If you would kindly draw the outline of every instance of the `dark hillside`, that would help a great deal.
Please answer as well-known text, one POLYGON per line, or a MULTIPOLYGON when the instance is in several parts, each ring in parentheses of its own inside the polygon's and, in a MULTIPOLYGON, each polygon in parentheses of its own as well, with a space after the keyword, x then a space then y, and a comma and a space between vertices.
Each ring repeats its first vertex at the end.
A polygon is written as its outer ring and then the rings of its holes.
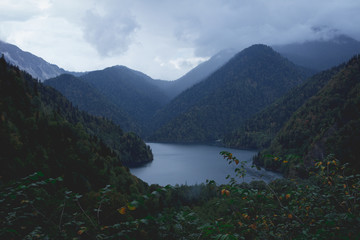
POLYGON ((97 116, 101 116, 111 120, 115 123, 119 125, 125 131, 131 131, 138 132, 139 128, 129 116, 117 106, 104 96, 95 88, 81 79, 81 78, 70 75, 62 75, 58 77, 50 79, 45 81, 44 84, 50 86, 54 88, 60 92, 76 106, 81 110, 85 111, 93 115, 97 116))
POLYGON ((268 149, 262 151, 257 162, 268 168, 279 168, 276 164, 269 159, 264 158, 268 154, 277 155, 286 158, 286 156, 298 156, 290 159, 288 168, 280 168, 284 171, 289 168, 296 166, 303 168, 309 166, 314 159, 321 160, 330 154, 335 154, 336 157, 346 162, 350 162, 354 168, 360 169, 360 164, 359 160, 360 156, 359 146, 360 138, 360 63, 359 54, 349 61, 343 69, 338 73, 331 77, 329 81, 316 95, 312 97, 293 114, 290 119, 279 132, 268 149))
POLYGON ((214 140, 222 136, 223 134, 239 127, 243 121, 251 116, 280 97, 292 88, 298 85, 306 78, 307 74, 303 70, 287 60, 267 46, 263 45, 255 45, 246 49, 239 53, 226 64, 206 79, 187 90, 178 96, 155 116, 155 129, 158 129, 151 139, 158 141, 183 142, 210 141, 214 140))
POLYGON ((46 176, 53 177, 63 176, 65 184, 70 188, 81 192, 102 187, 110 183, 119 188, 122 181, 128 182, 127 188, 135 183, 135 178, 122 166, 122 162, 131 161, 143 161, 151 159, 151 153, 147 146, 139 139, 131 135, 124 134, 121 129, 110 122, 103 119, 91 116, 74 108, 71 103, 55 90, 45 86, 35 80, 31 76, 15 67, 9 66, 2 57, 0 63, 0 165, 0 175, 3 182, 26 176, 37 171, 43 172, 46 176))
POLYGON ((246 149, 262 149, 269 146, 272 140, 283 126, 289 119, 294 112, 311 97, 324 87, 333 76, 343 69, 344 65, 341 65, 317 74, 313 76, 303 84, 291 90, 284 96, 279 99, 272 104, 249 119, 238 129, 227 135, 224 139, 224 144, 232 147, 246 149))
POLYGON ((142 134, 146 133, 149 130, 147 126, 150 118, 152 117, 154 113, 166 104, 169 100, 165 93, 158 87, 151 83, 152 79, 144 74, 127 68, 122 66, 115 66, 99 71, 91 72, 81 77, 82 80, 94 87, 105 97, 119 108, 130 116, 141 128, 142 134))

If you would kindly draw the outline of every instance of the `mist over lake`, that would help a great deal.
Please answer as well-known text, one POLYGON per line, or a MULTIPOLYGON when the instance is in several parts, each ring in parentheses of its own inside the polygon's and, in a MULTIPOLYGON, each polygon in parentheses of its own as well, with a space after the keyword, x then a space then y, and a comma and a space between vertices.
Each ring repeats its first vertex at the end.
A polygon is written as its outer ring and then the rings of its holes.
MULTIPOLYGON (((134 168, 130 168, 131 173, 150 184, 170 185, 183 184, 191 185, 204 183, 208 180, 213 180, 218 184, 224 184, 230 182, 226 178, 227 175, 235 176, 234 171, 236 167, 234 164, 229 165, 225 159, 220 154, 221 150, 230 152, 241 161, 247 161, 246 168, 247 173, 244 181, 249 182, 253 180, 260 180, 269 181, 273 179, 281 177, 279 174, 263 170, 260 171, 251 167, 252 163, 252 157, 257 153, 256 151, 232 149, 216 146, 193 144, 180 144, 158 143, 148 143, 152 150, 155 159, 150 163, 134 168)), ((240 179, 237 181, 241 182, 244 180, 240 179)))

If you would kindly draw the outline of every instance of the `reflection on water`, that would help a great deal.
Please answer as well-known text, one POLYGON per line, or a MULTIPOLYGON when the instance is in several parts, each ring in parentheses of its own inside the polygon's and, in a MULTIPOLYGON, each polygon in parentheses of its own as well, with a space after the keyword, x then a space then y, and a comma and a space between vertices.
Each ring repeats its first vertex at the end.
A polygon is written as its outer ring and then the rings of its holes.
MULTIPOLYGON (((152 162, 129 170, 136 176, 150 184, 170 185, 183 184, 190 185, 204 183, 208 180, 213 180, 219 184, 229 183, 225 176, 230 175, 235 178, 234 170, 236 168, 234 164, 229 165, 220 154, 221 151, 229 151, 241 161, 247 161, 246 170, 247 172, 244 181, 248 182, 255 180, 260 180, 269 181, 273 179, 281 177, 279 174, 263 170, 260 171, 255 168, 251 168, 251 159, 258 152, 254 151, 232 149, 215 146, 191 144, 175 144, 153 143, 148 143, 153 151, 154 159, 152 162)), ((238 181, 243 181, 239 179, 238 181)))

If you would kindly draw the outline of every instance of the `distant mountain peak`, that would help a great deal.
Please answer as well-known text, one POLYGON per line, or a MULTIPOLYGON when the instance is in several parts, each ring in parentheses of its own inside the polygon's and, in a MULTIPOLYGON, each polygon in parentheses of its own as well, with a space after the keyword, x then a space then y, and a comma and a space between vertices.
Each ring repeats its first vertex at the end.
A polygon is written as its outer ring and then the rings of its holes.
POLYGON ((257 44, 245 49, 233 57, 223 65, 203 80, 180 94, 160 111, 156 113, 153 121, 155 130, 150 140, 161 141, 188 142, 194 142, 211 141, 218 138, 223 134, 237 127, 245 120, 272 102, 293 87, 301 83, 306 78, 306 73, 299 67, 289 61, 276 52, 269 46, 262 44, 257 44))
POLYGON ((49 78, 55 77, 66 72, 65 70, 53 64, 46 62, 45 60, 30 53, 22 50, 16 46, 5 42, 0 40, 0 53, 3 54, 7 62, 8 62, 19 67, 20 69, 25 71, 32 75, 33 77, 43 81, 49 78))
POLYGON ((238 51, 230 48, 222 50, 213 56, 208 60, 199 64, 199 65, 194 68, 178 79, 174 81, 160 81, 153 82, 158 86, 165 91, 166 91, 170 98, 173 98, 185 90, 200 82, 217 70, 229 61, 238 51))
POLYGON ((104 69, 116 69, 127 70, 131 70, 131 69, 123 65, 116 65, 112 66, 104 69))
POLYGON ((331 68, 340 64, 346 61, 356 54, 360 53, 360 41, 354 39, 349 36, 342 34, 333 34, 331 38, 321 38, 317 40, 302 42, 304 43, 296 43, 281 45, 274 45, 273 48, 288 59, 296 64, 307 68, 312 69, 319 71, 325 70, 331 68))
POLYGON ((273 48, 267 45, 263 44, 255 44, 248 47, 244 49, 244 50, 239 53, 242 54, 246 54, 252 52, 257 52, 263 54, 267 52, 275 53, 278 54, 273 48))

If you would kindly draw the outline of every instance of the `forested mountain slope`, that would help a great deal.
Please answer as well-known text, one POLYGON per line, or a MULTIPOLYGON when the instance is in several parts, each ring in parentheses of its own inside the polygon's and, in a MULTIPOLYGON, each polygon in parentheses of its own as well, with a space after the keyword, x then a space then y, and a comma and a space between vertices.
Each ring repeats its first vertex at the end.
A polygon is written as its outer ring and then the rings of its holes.
POLYGON ((117 66, 108 68, 101 71, 95 71, 82 76, 82 79, 96 88, 100 92, 118 106, 125 111, 137 121, 141 124, 147 123, 148 119, 159 109, 168 102, 167 96, 158 88, 151 83, 152 79, 144 74, 141 74, 125 67, 121 66, 117 66))
POLYGON ((43 83, 56 89, 60 92, 75 105, 81 110, 85 111, 93 115, 98 116, 102 116, 112 120, 113 122, 117 124, 125 131, 130 131, 139 132, 139 128, 131 118, 123 111, 116 105, 103 95, 94 87, 80 78, 70 75, 65 75, 65 74, 55 78, 49 79, 43 83))
POLYGON ((269 106, 264 109, 251 118, 245 121, 243 125, 238 129, 227 135, 223 140, 224 144, 231 147, 246 149, 262 149, 269 146, 272 140, 283 126, 297 109, 306 101, 326 85, 331 78, 333 76, 343 69, 344 65, 340 65, 329 70, 321 72, 313 76, 303 84, 289 91, 289 92, 269 106))
POLYGON ((339 73, 335 74, 321 90, 304 104, 292 115, 290 119, 279 132, 268 148, 261 152, 256 162, 263 165, 267 168, 281 170, 285 172, 290 168, 296 167, 302 169, 311 165, 312 161, 316 159, 323 160, 327 155, 332 154, 344 162, 350 162, 353 167, 359 169, 360 167, 360 150, 359 146, 360 138, 360 57, 357 55, 349 61, 346 65, 339 73), (270 154, 284 158, 288 158, 289 164, 284 167, 279 161, 275 162, 270 158, 266 158, 267 154, 270 154))
POLYGON ((154 128, 158 129, 150 139, 157 141, 186 142, 207 141, 217 139, 225 133, 237 128, 243 121, 251 116, 280 97, 292 88, 300 84, 307 76, 303 69, 296 66, 267 46, 263 45, 255 45, 246 49, 239 53, 226 64, 206 79, 185 91, 177 97, 163 109, 156 114, 154 121, 154 128))
MULTIPOLYGON (((119 157, 98 138, 88 132, 107 128, 116 134, 120 134, 120 129, 109 122, 78 111, 58 92, 35 81, 27 74, 7 64, 2 57, 0 63, 0 211, 0 239, 135 239, 144 240, 177 239, 339 239, 358 239, 360 235, 359 230, 359 175, 352 172, 335 159, 331 158, 326 161, 316 163, 313 175, 308 179, 278 179, 269 183, 260 181, 244 182, 242 176, 247 173, 238 159, 230 153, 222 152, 225 161, 233 166, 238 177, 229 180, 229 184, 218 186, 212 180, 205 184, 190 186, 148 186, 133 176, 120 164, 119 157)), ((137 145, 128 137, 124 148, 136 156, 140 154, 139 149, 132 149, 137 145)), ((353 76, 358 80, 359 66, 344 73, 345 78, 353 76)), ((359 102, 357 97, 354 103, 349 103, 349 110, 354 110, 351 105, 359 102)), ((359 88, 355 86, 354 90, 359 97, 359 88)))
POLYGON ((70 75, 63 75, 59 77, 45 81, 45 84, 52 86, 64 94, 71 101, 81 109, 95 115, 102 116, 112 120, 118 124, 123 128, 144 136, 149 130, 148 123, 156 111, 166 104, 170 99, 159 87, 154 84, 154 80, 142 73, 123 66, 115 66, 101 70, 89 72, 77 78, 70 75))
POLYGON ((110 183, 118 187, 124 182, 128 182, 127 188, 134 184, 136 180, 122 165, 122 163, 136 161, 149 161, 152 157, 150 149, 136 135, 123 133, 120 128, 108 121, 89 115, 74 108, 71 103, 55 90, 36 81, 31 76, 15 67, 9 66, 2 57, 0 63, 0 169, 0 175, 3 181, 24 177, 39 170, 49 177, 56 177, 63 176, 66 186, 77 191, 85 191, 102 187, 110 183))

